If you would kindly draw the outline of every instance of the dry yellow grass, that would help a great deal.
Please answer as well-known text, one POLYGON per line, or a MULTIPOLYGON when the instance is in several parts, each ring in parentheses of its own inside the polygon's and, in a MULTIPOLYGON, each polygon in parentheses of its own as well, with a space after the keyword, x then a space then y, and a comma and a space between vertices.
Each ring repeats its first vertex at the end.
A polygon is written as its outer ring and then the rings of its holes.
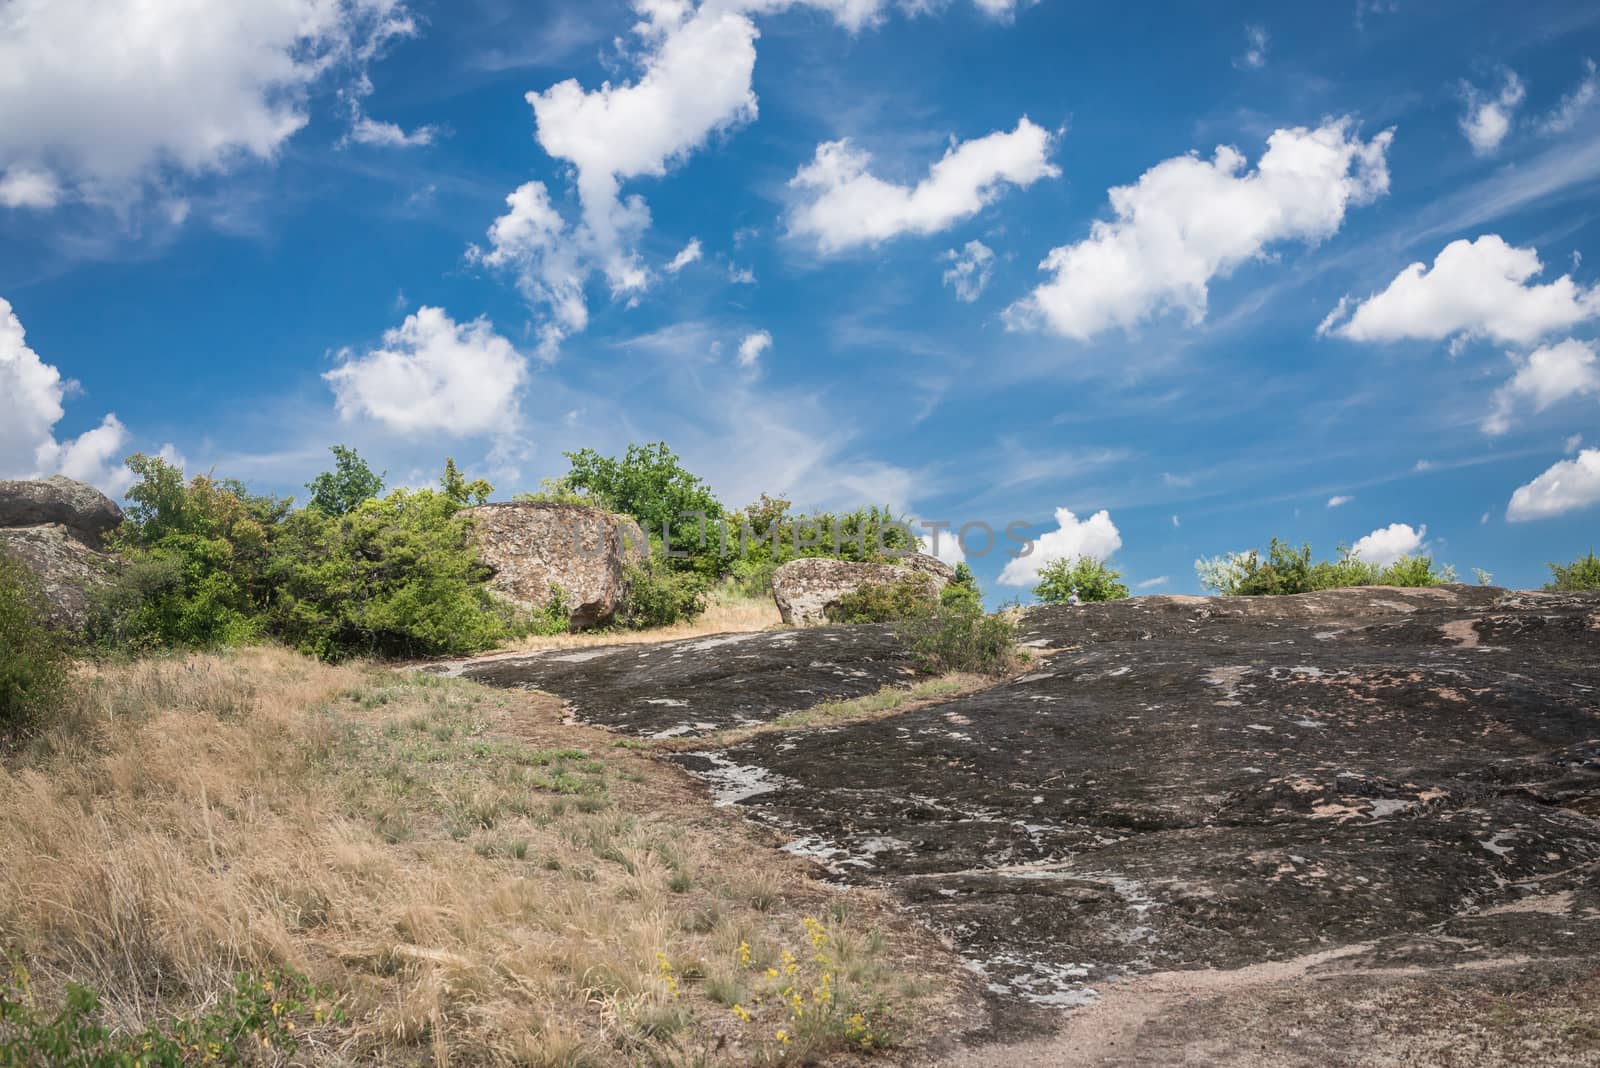
POLYGON ((759 725, 732 728, 700 735, 653 739, 648 747, 663 751, 690 751, 707 748, 737 745, 760 735, 866 722, 898 715, 994 686, 993 677, 958 672, 920 681, 909 685, 888 686, 862 697, 824 703, 796 712, 791 712, 759 725))
POLYGON ((503 651, 522 652, 550 649, 657 642, 727 633, 759 631, 782 626, 781 617, 772 598, 749 598, 718 590, 713 596, 703 614, 692 621, 644 631, 594 631, 546 636, 529 636, 508 644, 503 651))
POLYGON ((305 1029, 301 1058, 317 1062, 483 1063, 541 1065, 810 1063, 905 1039, 951 1010, 950 958, 874 895, 826 889, 731 813, 714 809, 683 775, 593 729, 562 724, 559 704, 546 696, 490 690, 458 680, 358 666, 330 668, 274 648, 151 661, 90 672, 69 722, 0 769, 0 949, 25 966, 46 1002, 72 980, 100 990, 110 1023, 131 1031, 212 1006, 233 975, 287 966, 335 992, 348 1019, 305 1029))

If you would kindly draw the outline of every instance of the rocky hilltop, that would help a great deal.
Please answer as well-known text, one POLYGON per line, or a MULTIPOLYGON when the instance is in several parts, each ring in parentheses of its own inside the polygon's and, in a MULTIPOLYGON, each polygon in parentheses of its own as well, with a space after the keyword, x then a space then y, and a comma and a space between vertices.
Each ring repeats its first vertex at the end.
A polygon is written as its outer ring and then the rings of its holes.
MULTIPOLYGON (((1162 597, 1028 611, 1021 629, 1035 660, 1025 674, 976 693, 845 726, 765 733, 674 755, 720 799, 773 828, 837 880, 886 888, 959 950, 988 1001, 995 1035, 1060 1024, 1060 1010, 1092 1005, 1150 973, 1238 970, 1280 961, 1344 991, 1436 972, 1525 991, 1593 971, 1600 931, 1600 598, 1454 586, 1432 589, 1367 588, 1263 599, 1162 597)), ((886 627, 827 627, 619 648, 558 652, 471 666, 464 673, 489 683, 545 689, 566 699, 577 717, 641 737, 690 738, 753 723, 909 678, 910 661, 886 627)), ((1149 1048, 1165 1024, 1133 1027, 1149 1048)))

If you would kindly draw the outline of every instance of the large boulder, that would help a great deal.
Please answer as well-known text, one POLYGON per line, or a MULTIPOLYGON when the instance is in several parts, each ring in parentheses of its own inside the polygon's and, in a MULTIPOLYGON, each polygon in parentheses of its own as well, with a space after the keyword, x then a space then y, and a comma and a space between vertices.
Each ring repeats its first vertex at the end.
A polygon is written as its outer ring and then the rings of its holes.
POLYGON ((0 480, 0 528, 32 527, 59 523, 73 537, 93 550, 103 548, 106 536, 123 522, 123 512, 113 501, 88 484, 57 475, 44 480, 0 480))
POLYGON ((837 604, 842 597, 870 584, 888 585, 919 576, 927 581, 931 596, 936 596, 956 575, 951 567, 933 556, 912 552, 895 564, 865 563, 818 557, 792 560, 776 569, 772 581, 773 596, 785 624, 801 625, 826 622, 828 609, 837 604))
POLYGON ((0 550, 33 571, 42 583, 49 607, 47 621, 62 631, 81 631, 86 623, 91 591, 104 584, 115 574, 116 558, 86 546, 67 526, 58 523, 23 527, 0 528, 0 550))
POLYGON ((59 475, 43 480, 0 480, 0 549, 33 571, 43 584, 49 606, 48 622, 64 631, 80 631, 86 622, 91 591, 109 580, 116 570, 116 558, 102 551, 107 536, 123 521, 123 514, 116 504, 93 487, 59 475))
POLYGON ((479 555, 493 572, 489 588, 504 601, 523 611, 540 611, 550 603, 554 587, 560 588, 574 630, 609 623, 621 606, 627 593, 626 567, 646 560, 649 546, 642 529, 633 519, 595 508, 567 503, 514 501, 488 504, 466 509, 463 514, 471 518, 479 555))

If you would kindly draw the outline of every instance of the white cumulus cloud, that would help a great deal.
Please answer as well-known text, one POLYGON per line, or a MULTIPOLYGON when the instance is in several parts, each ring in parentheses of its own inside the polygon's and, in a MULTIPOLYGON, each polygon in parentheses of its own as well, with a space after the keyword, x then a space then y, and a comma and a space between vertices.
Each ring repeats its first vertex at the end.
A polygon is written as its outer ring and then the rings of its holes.
POLYGON ((1054 140, 1049 132, 1023 117, 1014 131, 997 131, 986 136, 952 145, 915 186, 888 182, 871 173, 872 156, 845 139, 819 144, 812 162, 801 169, 789 183, 801 198, 791 211, 790 233, 814 239, 821 252, 834 253, 862 245, 873 245, 903 234, 932 234, 976 214, 999 196, 1005 186, 1025 187, 1040 179, 1059 175, 1059 169, 1047 160, 1054 140))
MULTIPOLYGON (((1503 343, 1531 344, 1544 336, 1600 314, 1600 287, 1584 289, 1567 274, 1543 285, 1530 281, 1544 270, 1535 249, 1513 247, 1494 233, 1469 241, 1461 238, 1445 246, 1430 268, 1421 262, 1412 263, 1398 274, 1385 290, 1360 303, 1340 326, 1341 311, 1337 308, 1320 329, 1352 340, 1381 342, 1401 340, 1487 337, 1503 343)), ((1342 305, 1347 313, 1351 301, 1342 305)))
POLYGON ((1081 341, 1111 328, 1131 329, 1161 310, 1178 310, 1193 324, 1206 316, 1209 283, 1282 241, 1318 242, 1338 232, 1349 206, 1370 202, 1388 190, 1386 155, 1393 133, 1385 130, 1366 142, 1355 135, 1353 119, 1332 120, 1317 128, 1278 129, 1254 171, 1247 171, 1245 157, 1232 147, 1221 146, 1208 161, 1192 154, 1163 161, 1143 174, 1135 185, 1114 188, 1108 192, 1114 218, 1095 222, 1087 239, 1054 249, 1039 266, 1054 276, 1006 312, 1011 328, 1040 327, 1081 341))
POLYGON ((1557 462, 1530 482, 1514 490, 1505 518, 1513 522, 1552 517, 1600 504, 1600 448, 1583 449, 1574 459, 1557 462))
POLYGON ((1346 495, 1336 495, 1329 498, 1327 502, 1327 507, 1331 509, 1340 507, 1353 501, 1355 497, 1346 495))
POLYGON ((1514 376, 1496 391, 1493 409, 1482 425, 1486 433, 1498 435, 1510 429, 1512 413, 1524 401, 1538 413, 1561 401, 1572 397, 1600 393, 1600 363, 1593 343, 1569 339, 1559 343, 1539 348, 1524 358, 1512 357, 1517 370, 1514 376))
MULTIPOLYGON (((624 193, 624 183, 642 177, 661 177, 716 137, 757 119, 758 102, 752 86, 758 32, 754 17, 799 7, 819 10, 854 32, 883 19, 891 0, 633 0, 632 7, 639 17, 629 38, 618 40, 638 71, 634 78, 589 89, 573 78, 525 95, 533 111, 538 142, 550 156, 571 165, 578 202, 578 218, 543 224, 540 232, 561 235, 560 242, 523 243, 503 254, 494 240, 503 223, 517 224, 518 204, 491 229, 489 252, 473 248, 468 254, 491 266, 512 266, 520 290, 548 317, 539 329, 546 354, 587 324, 585 287, 592 274, 603 274, 614 298, 632 299, 652 283, 652 272, 642 263, 637 244, 652 220, 643 197, 624 193)), ((1010 13, 1014 3, 978 0, 979 7, 999 17, 1010 13)), ((555 211, 543 183, 527 183, 513 197, 537 185, 542 208, 555 211)), ((736 283, 755 280, 745 271, 733 277, 736 283)), ((922 3, 904 3, 906 10, 923 10, 922 3)))
POLYGON ((1460 127, 1475 153, 1481 156, 1493 155, 1510 131, 1515 111, 1525 98, 1525 88, 1516 74, 1507 70, 1499 92, 1485 92, 1467 83, 1462 83, 1462 94, 1467 108, 1460 120, 1460 127))
MULTIPOLYGON (((216 3, 199 0, 9 0, 0 7, 0 167, 8 184, 31 180, 37 192, 44 174, 57 190, 69 186, 95 200, 122 201, 139 182, 167 168, 193 173, 222 170, 241 158, 269 159, 309 121, 308 94, 317 82, 342 79, 353 102, 370 92, 365 70, 387 40, 415 33, 415 25, 400 0, 251 0, 247 3, 216 3)), ((35 195, 30 206, 44 206, 45 196, 35 195)))
POLYGON ((1423 548, 1427 525, 1414 529, 1409 524, 1395 523, 1383 528, 1377 529, 1357 540, 1352 547, 1353 554, 1366 562, 1386 567, 1404 556, 1413 555, 1423 548))
POLYGON ((958 299, 964 302, 976 301, 988 284, 992 273, 995 256, 994 252, 979 240, 973 240, 966 243, 960 251, 950 249, 942 257, 952 265, 942 274, 943 285, 954 287, 958 299))
POLYGON ((515 433, 520 414, 518 395, 528 373, 527 360, 483 318, 458 324, 441 308, 424 306, 384 335, 382 346, 360 355, 345 350, 340 365, 323 375, 335 393, 337 408, 342 418, 368 417, 398 432, 440 432, 459 437, 487 435, 506 436, 515 433))
POLYGON ((545 310, 546 320, 540 325, 541 351, 548 357, 566 336, 586 329, 589 315, 583 286, 590 269, 584 258, 583 235, 571 232, 551 201, 545 184, 530 180, 506 196, 507 212, 495 220, 488 232, 488 249, 470 246, 468 259, 511 271, 524 298, 545 310))
POLYGON ((131 476, 121 465, 130 436, 115 414, 107 414, 98 426, 66 441, 57 441, 53 429, 65 414, 64 399, 74 384, 63 379, 57 368, 44 362, 27 344, 24 328, 9 302, 0 297, 0 478, 36 478, 60 473, 94 485, 111 494, 120 494, 131 482, 131 476))
POLYGON ((1104 561, 1121 547, 1122 541, 1118 530, 1107 511, 1102 510, 1081 521, 1067 508, 1058 508, 1055 512, 1057 529, 1044 534, 1033 542, 1032 552, 1008 561, 998 580, 1001 585, 1029 587, 1037 584, 1040 569, 1051 562, 1086 557, 1104 561))
POLYGON ((773 343, 772 335, 766 329, 747 334, 742 340, 738 348, 737 361, 740 367, 751 367, 757 362, 763 353, 770 349, 773 343))

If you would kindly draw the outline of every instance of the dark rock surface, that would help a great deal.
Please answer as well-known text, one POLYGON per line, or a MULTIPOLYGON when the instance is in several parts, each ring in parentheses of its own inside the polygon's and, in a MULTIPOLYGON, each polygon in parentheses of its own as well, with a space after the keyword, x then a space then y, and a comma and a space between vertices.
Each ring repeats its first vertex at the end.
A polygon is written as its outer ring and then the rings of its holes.
POLYGON ((488 685, 528 687, 562 695, 581 719, 647 738, 683 736, 763 722, 822 703, 872 694, 885 686, 913 680, 912 660, 888 626, 857 626, 726 634, 648 645, 627 645, 551 651, 470 663, 460 674, 488 685))
POLYGON ((79 541, 93 549, 103 549, 105 537, 123 522, 123 513, 113 501, 87 484, 58 475, 42 480, 18 480, 0 481, 0 528, 9 528, 60 525, 79 541))
MULTIPOLYGON (((1008 1031, 1044 1007, 1088 1004, 1117 979, 1170 969, 1231 968, 1357 945, 1373 967, 1441 967, 1495 953, 1569 960, 1600 954, 1600 596, 1538 594, 1459 586, 1430 590, 1363 589, 1268 599, 1157 598, 1029 611, 1023 640, 1046 654, 1029 674, 978 693, 882 719, 829 729, 763 734, 736 746, 674 757, 709 780, 719 798, 790 834, 792 850, 814 856, 841 880, 889 887, 956 946, 985 981, 1008 1031), (1529 910, 1524 902, 1554 894, 1559 907, 1529 910)), ((674 725, 771 719, 833 684, 868 691, 895 677, 894 639, 880 628, 831 628, 716 645, 615 649, 579 662, 473 669, 483 682, 526 682, 565 696, 581 717, 652 734, 669 721, 642 700, 676 701, 674 725), (872 663, 858 679, 839 669, 872 663)))

